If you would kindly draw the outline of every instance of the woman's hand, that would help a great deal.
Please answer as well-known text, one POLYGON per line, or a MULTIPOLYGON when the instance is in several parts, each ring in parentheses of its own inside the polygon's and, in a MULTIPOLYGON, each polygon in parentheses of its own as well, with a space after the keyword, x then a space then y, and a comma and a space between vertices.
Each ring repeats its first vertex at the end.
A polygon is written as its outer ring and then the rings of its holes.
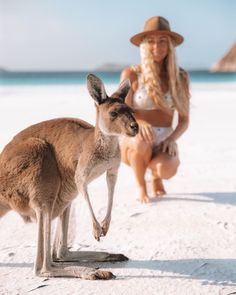
POLYGON ((148 142, 152 144, 154 140, 154 136, 152 126, 148 123, 142 120, 138 120, 139 129, 138 138, 141 140, 148 142))
POLYGON ((176 142, 168 138, 164 140, 161 144, 161 151, 165 153, 167 153, 171 156, 176 156, 177 154, 177 146, 176 142))

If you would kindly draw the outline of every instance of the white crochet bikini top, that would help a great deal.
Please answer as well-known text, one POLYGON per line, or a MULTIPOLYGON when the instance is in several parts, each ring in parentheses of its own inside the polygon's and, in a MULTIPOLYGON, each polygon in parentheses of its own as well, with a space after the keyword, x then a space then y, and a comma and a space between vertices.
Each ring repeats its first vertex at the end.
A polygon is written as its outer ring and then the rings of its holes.
MULTIPOLYGON (((134 94, 133 99, 133 107, 137 109, 147 109, 145 110, 155 109, 156 107, 155 103, 154 102, 148 95, 146 91, 143 83, 140 74, 138 74, 138 88, 134 94)), ((172 97, 171 96, 170 92, 167 92, 165 95, 166 102, 167 102, 170 108, 174 110, 175 109, 172 97)))

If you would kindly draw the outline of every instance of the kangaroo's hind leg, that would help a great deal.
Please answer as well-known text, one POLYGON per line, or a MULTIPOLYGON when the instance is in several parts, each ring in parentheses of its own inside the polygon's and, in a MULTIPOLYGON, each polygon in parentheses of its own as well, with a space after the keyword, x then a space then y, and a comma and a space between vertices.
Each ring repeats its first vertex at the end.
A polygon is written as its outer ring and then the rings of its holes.
POLYGON ((44 277, 75 277, 92 280, 101 279, 111 279, 115 276, 111 272, 107 271, 104 271, 92 268, 76 266, 65 266, 61 263, 52 263, 51 256, 51 218, 49 210, 43 210, 40 208, 35 208, 36 213, 38 222, 38 246, 36 262, 37 275, 44 277))
POLYGON ((125 261, 129 259, 122 254, 113 254, 105 252, 85 251, 69 251, 68 248, 67 241, 69 221, 70 211, 70 206, 65 209, 62 215, 58 219, 55 240, 53 248, 53 257, 54 261, 71 262, 83 261, 90 262, 98 262, 119 261, 125 261))
POLYGON ((67 255, 68 249, 67 245, 68 229, 69 218, 71 205, 70 204, 58 218, 57 222, 56 229, 53 246, 53 260, 55 261, 59 261, 64 259, 67 255))
POLYGON ((41 152, 35 155, 36 159, 34 168, 36 172, 30 184, 29 192, 30 198, 30 206, 35 212, 38 225, 38 235, 37 252, 35 264, 35 271, 38 276, 49 277, 77 277, 87 279, 110 279, 114 277, 112 273, 108 271, 104 271, 91 268, 75 266, 65 266, 61 263, 56 263, 52 261, 51 240, 51 229, 52 215, 56 213, 54 211, 54 206, 60 190, 61 178, 57 165, 56 159, 52 148, 48 144, 41 152))

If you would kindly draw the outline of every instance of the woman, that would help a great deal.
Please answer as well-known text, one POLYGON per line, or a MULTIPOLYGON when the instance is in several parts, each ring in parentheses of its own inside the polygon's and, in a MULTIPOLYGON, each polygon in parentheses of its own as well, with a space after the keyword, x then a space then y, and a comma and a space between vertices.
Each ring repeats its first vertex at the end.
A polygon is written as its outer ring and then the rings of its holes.
POLYGON ((135 46, 140 46, 141 60, 141 64, 127 68, 121 73, 121 80, 130 79, 132 87, 126 99, 127 104, 133 107, 135 111, 135 115, 140 127, 139 135, 131 139, 126 138, 121 141, 121 147, 122 161, 131 166, 134 171, 139 189, 139 198, 142 203, 146 203, 150 201, 147 192, 145 180, 145 173, 148 167, 152 172, 152 187, 154 196, 161 196, 166 193, 161 179, 168 179, 174 176, 180 163, 176 141, 185 132, 188 127, 189 121, 189 90, 188 75, 183 69, 179 68, 176 62, 175 47, 183 42, 183 37, 175 32, 171 31, 168 21, 164 18, 160 16, 154 16, 146 21, 143 32, 133 36, 130 40, 135 46), (178 121, 177 125, 173 128, 174 114, 177 115, 178 121))

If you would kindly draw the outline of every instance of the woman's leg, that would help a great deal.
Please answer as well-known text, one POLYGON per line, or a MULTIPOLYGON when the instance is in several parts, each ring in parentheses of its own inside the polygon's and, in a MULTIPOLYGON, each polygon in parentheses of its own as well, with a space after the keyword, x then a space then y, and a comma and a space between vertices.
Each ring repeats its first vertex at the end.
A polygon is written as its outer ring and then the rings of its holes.
POLYGON ((143 141, 139 141, 134 144, 126 145, 121 145, 121 151, 122 161, 128 165, 131 166, 135 174, 135 177, 138 185, 139 191, 139 198, 140 202, 145 203, 149 202, 149 198, 147 193, 147 189, 145 179, 145 173, 151 158, 152 153, 152 149, 151 145, 143 141))
POLYGON ((174 156, 170 156, 169 154, 165 153, 159 152, 150 162, 148 167, 152 170, 152 182, 153 192, 156 196, 165 194, 166 193, 162 182, 162 179, 169 179, 174 176, 177 172, 178 167, 180 163, 178 153, 174 156))
POLYGON ((154 197, 158 196, 162 196, 166 194, 166 192, 161 178, 158 176, 157 169, 154 168, 152 171, 152 189, 153 195, 154 197))

